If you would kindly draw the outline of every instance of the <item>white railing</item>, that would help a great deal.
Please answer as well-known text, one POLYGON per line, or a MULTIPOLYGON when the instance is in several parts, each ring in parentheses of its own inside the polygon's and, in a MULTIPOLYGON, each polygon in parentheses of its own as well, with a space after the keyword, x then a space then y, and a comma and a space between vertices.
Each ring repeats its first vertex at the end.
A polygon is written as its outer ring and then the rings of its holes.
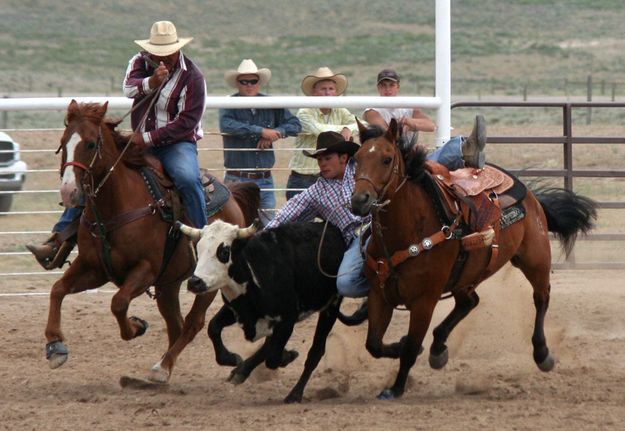
MULTIPOLYGON (((418 107, 437 110, 437 120, 436 145, 441 146, 449 140, 451 132, 451 68, 450 25, 450 0, 436 0, 436 97, 401 96, 392 98, 371 96, 313 97, 295 96, 245 97, 209 96, 206 100, 206 109, 231 108, 285 108, 289 109, 306 108, 335 108, 342 107, 350 109, 383 108, 405 108, 418 107)), ((132 100, 124 97, 106 97, 95 95, 91 96, 44 98, 35 97, 29 98, 0 98, 0 111, 28 111, 65 110, 72 99, 82 102, 109 103, 109 109, 130 109, 132 100)), ((57 275, 59 271, 49 272, 25 272, 3 273, 4 276, 12 275, 19 276, 40 274, 57 275)), ((0 241, 5 237, 11 237, 21 232, 5 232, 0 232, 0 241)), ((36 191, 23 191, 20 193, 46 193, 59 192, 54 190, 40 190, 36 191)), ((38 214, 61 212, 57 211, 33 211, 38 214)), ((25 254, 24 252, 0 253, 4 255, 25 254)), ((31 231, 27 233, 45 233, 46 231, 31 231)))

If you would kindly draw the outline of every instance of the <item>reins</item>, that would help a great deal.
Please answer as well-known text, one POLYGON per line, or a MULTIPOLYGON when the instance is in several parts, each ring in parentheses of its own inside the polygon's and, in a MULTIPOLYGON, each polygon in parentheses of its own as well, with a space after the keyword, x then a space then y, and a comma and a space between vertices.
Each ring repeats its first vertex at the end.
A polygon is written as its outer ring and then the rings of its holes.
POLYGON ((138 132, 144 125, 148 115, 159 95, 162 88, 168 80, 164 79, 151 97, 146 97, 130 109, 122 118, 122 120, 135 110, 144 102, 148 99, 150 99, 150 103, 141 120, 128 139, 127 143, 121 151, 118 157, 98 185, 98 187, 93 191, 94 197, 95 197, 101 188, 108 179, 118 164, 122 159, 125 153, 130 146, 132 140, 132 136, 138 132))

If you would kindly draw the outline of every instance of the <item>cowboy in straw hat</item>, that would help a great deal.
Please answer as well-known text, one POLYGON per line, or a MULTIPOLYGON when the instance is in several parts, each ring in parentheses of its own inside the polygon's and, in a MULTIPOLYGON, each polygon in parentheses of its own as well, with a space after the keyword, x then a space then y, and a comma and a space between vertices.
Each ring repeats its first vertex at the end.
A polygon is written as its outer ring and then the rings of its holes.
MULTIPOLYGON (((131 138, 135 150, 151 152, 159 159, 181 194, 187 216, 195 227, 201 228, 207 223, 205 197, 199 174, 196 143, 202 136, 201 119, 205 108, 206 87, 203 75, 193 62, 179 51, 193 38, 179 38, 174 24, 168 21, 158 21, 152 25, 149 39, 135 41, 144 51, 138 53, 130 59, 123 84, 124 95, 133 99, 133 110, 131 116, 131 127, 136 132, 131 138), (147 97, 157 97, 156 103, 141 103, 147 97)), ((42 245, 26 245, 42 266, 47 270, 62 267, 76 242, 76 227, 82 213, 82 209, 72 208, 65 211, 53 229, 52 236, 42 245)))
MULTIPOLYGON (((286 109, 219 109, 220 130, 223 134, 225 182, 255 182, 262 190, 260 208, 274 210, 276 203, 273 180, 271 169, 275 163, 275 155, 273 151, 273 143, 279 139, 297 135, 301 129, 300 121, 286 109), (239 151, 246 148, 251 151, 239 151)), ((228 70, 224 75, 226 84, 238 90, 232 97, 261 97, 267 95, 260 92, 260 88, 271 79, 271 71, 266 68, 258 68, 252 59, 244 59, 236 70, 228 70)), ((266 212, 262 212, 261 220, 265 225, 271 218, 266 212)))
POLYGON ((252 59, 244 59, 236 70, 229 70, 225 72, 224 77, 227 85, 233 88, 238 88, 237 84, 238 78, 242 75, 255 75, 259 81, 258 84, 261 87, 269 82, 271 78, 271 71, 267 68, 258 68, 252 59))
MULTIPOLYGON (((344 108, 303 108, 298 111, 297 115, 302 125, 302 133, 296 138, 295 145, 299 149, 313 148, 321 131, 333 131, 339 133, 347 142, 351 139, 353 134, 357 132, 357 127, 354 115, 348 110, 344 108)), ((348 84, 347 78, 343 74, 335 73, 329 68, 324 66, 317 69, 317 71, 304 77, 301 84, 302 91, 309 96, 338 96, 344 93, 348 84)), ((293 156, 289 164, 291 171, 287 181, 286 197, 289 199, 298 194, 300 190, 305 189, 313 184, 317 179, 319 170, 315 161, 305 156, 302 151, 298 151, 293 156)))
POLYGON ((194 37, 181 38, 178 37, 175 25, 169 21, 158 21, 152 25, 149 39, 139 40, 133 41, 136 43, 147 52, 156 56, 168 56, 178 51, 192 40, 194 37))
POLYGON ((343 94, 347 88, 348 82, 346 76, 342 74, 334 74, 329 67, 319 67, 315 73, 308 75, 302 80, 301 87, 304 94, 308 96, 314 96, 314 88, 316 84, 322 81, 331 81, 335 83, 336 87, 336 92, 335 96, 339 96, 343 94))

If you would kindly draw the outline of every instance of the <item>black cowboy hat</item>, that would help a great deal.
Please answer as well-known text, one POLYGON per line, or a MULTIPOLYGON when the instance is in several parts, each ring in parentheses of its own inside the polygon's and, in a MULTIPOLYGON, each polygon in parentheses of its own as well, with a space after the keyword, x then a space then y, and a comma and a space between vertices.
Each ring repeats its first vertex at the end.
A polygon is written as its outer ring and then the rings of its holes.
POLYGON ((326 153, 337 153, 341 154, 344 153, 349 155, 350 157, 354 155, 360 146, 356 143, 352 141, 346 141, 341 134, 333 131, 327 131, 319 134, 315 151, 311 152, 303 150, 304 155, 309 157, 316 158, 320 155, 326 153))

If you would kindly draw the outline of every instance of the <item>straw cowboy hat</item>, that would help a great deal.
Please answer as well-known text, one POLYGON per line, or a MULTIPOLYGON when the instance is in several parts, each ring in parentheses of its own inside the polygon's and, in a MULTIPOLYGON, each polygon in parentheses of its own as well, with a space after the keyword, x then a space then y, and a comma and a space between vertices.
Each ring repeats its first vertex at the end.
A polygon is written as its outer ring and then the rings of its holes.
POLYGON ((301 84, 301 88, 304 94, 308 96, 312 96, 314 87, 317 82, 325 80, 330 80, 336 82, 337 96, 344 93, 348 84, 346 76, 342 74, 335 74, 327 67, 321 67, 313 74, 309 75, 304 78, 301 84))
POLYGON ((311 152, 303 150, 303 154, 309 157, 315 158, 324 153, 347 153, 350 157, 354 155, 360 147, 358 144, 352 141, 346 141, 340 133, 332 131, 327 131, 319 134, 318 137, 315 151, 311 152))
POLYGON ((134 42, 151 54, 162 57, 170 55, 178 51, 193 39, 193 37, 183 38, 178 38, 176 28, 172 22, 168 21, 158 21, 152 25, 150 33, 150 38, 145 40, 135 40, 134 42))
POLYGON ((253 60, 249 59, 244 59, 240 64, 237 70, 230 70, 226 71, 224 76, 226 84, 233 88, 237 88, 237 80, 240 75, 249 74, 253 74, 258 76, 261 86, 265 84, 270 80, 271 76, 271 72, 269 69, 265 68, 258 69, 256 65, 253 60))

